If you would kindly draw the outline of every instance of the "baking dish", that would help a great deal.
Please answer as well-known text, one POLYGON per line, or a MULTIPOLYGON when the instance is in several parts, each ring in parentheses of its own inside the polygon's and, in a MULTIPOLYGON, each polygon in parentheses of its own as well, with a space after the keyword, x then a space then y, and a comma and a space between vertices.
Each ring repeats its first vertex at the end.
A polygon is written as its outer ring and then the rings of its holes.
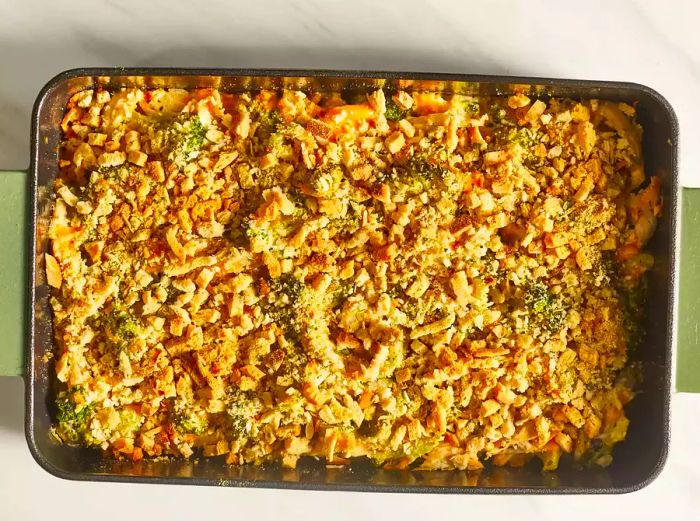
POLYGON ((0 254, 0 261, 8 268, 3 276, 4 330, 10 341, 3 356, 18 359, 22 349, 26 349, 26 433, 30 450, 39 464, 51 473, 65 478, 104 481, 140 481, 163 483, 400 492, 505 493, 585 493, 626 492, 645 486, 661 471, 668 449, 672 354, 675 344, 678 233, 677 122, 669 104, 653 90, 635 84, 481 76, 392 73, 262 70, 80 69, 65 72, 49 82, 38 96, 33 112, 30 174, 5 173, 0 176, 5 213, 2 224, 8 246, 0 254), (287 88, 360 92, 381 87, 449 92, 486 96, 506 96, 523 87, 536 96, 613 99, 635 104, 645 132, 643 145, 647 172, 661 177, 665 209, 649 248, 657 261, 648 280, 652 297, 647 304, 647 337, 634 357, 642 362, 644 377, 641 392, 628 408, 631 425, 627 440, 615 449, 613 465, 605 469, 575 469, 563 464, 557 472, 543 472, 535 466, 518 469, 489 467, 478 475, 455 471, 382 471, 361 460, 346 468, 327 468, 322 462, 306 461, 292 471, 273 465, 261 468, 226 466, 222 460, 141 462, 135 463, 104 459, 97 451, 59 445, 48 435, 53 416, 51 366, 44 359, 52 350, 51 318, 42 258, 48 244, 46 233, 52 198, 53 181, 58 169, 56 151, 61 138, 60 122, 67 99, 75 92, 99 83, 109 89, 124 86, 193 88, 208 87, 236 91, 264 88, 287 88), (22 245, 27 245, 26 267, 16 262, 24 253, 22 245), (17 309, 26 309, 24 321, 18 316, 17 309))

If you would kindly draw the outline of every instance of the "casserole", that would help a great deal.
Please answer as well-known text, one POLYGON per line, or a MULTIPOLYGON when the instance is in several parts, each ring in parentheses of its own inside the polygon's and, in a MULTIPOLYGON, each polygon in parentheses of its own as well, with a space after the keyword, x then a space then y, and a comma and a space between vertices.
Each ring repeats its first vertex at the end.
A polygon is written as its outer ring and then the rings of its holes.
MULTIPOLYGON (((513 493, 626 492, 643 486, 659 473, 667 453, 671 365, 674 337, 677 189, 676 161, 677 123, 669 106, 657 93, 641 86, 611 83, 445 75, 429 75, 382 73, 334 73, 275 71, 231 71, 117 70, 101 69, 68 71, 51 81, 38 97, 33 117, 30 204, 31 234, 29 256, 29 293, 27 371, 27 439, 33 455, 44 468, 62 477, 101 480, 135 480, 249 486, 415 492, 504 492, 513 493), (539 96, 612 99, 636 104, 639 120, 645 130, 643 146, 647 172, 660 177, 665 209, 649 248, 657 261, 648 278, 651 296, 646 313, 656 319, 649 321, 648 334, 637 354, 644 372, 642 391, 628 408, 632 426, 626 441, 616 449, 613 464, 606 469, 577 470, 563 467, 554 473, 543 473, 536 469, 487 468, 478 475, 454 471, 387 471, 359 462, 343 469, 326 468, 322 463, 300 463, 297 469, 287 471, 273 465, 261 468, 225 466, 221 461, 132 463, 103 460, 97 452, 59 445, 48 436, 52 421, 50 365, 43 361, 52 350, 51 317, 48 306, 48 291, 41 262, 48 243, 46 234, 52 198, 51 188, 57 171, 56 148, 61 139, 60 122, 67 99, 77 91, 94 85, 96 81, 110 88, 124 86, 193 88, 214 87, 223 90, 249 90, 259 88, 287 88, 363 92, 382 86, 488 96, 512 94, 516 85, 527 85, 528 91, 539 96)), ((21 176, 15 176, 21 188, 21 176)))

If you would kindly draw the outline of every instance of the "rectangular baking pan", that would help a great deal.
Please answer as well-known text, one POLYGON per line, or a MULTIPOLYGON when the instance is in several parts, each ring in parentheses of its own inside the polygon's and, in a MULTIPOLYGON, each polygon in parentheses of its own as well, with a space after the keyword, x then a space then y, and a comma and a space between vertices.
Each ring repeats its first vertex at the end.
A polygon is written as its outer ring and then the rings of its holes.
POLYGON ((70 69, 51 80, 38 95, 32 117, 30 173, 0 173, 0 203, 4 204, 0 227, 8 244, 0 253, 0 266, 8 268, 0 278, 0 324, 6 336, 6 347, 0 356, 0 373, 24 371, 26 383, 26 437, 30 451, 40 466, 58 477, 79 480, 362 491, 519 494, 596 493, 621 493, 643 488, 659 474, 666 459, 669 443, 669 416, 676 313, 678 230, 678 122, 668 102, 651 88, 629 83, 464 75, 397 73, 393 72, 196 69, 111 69, 70 69), (665 210, 649 247, 657 261, 649 276, 650 296, 646 310, 647 337, 633 356, 642 363, 644 377, 641 391, 627 408, 631 423, 627 439, 615 447, 613 463, 607 469, 577 469, 564 462, 556 472, 544 472, 536 465, 519 468, 501 468, 489 466, 479 474, 457 471, 386 471, 361 461, 344 468, 328 468, 318 461, 302 461, 294 471, 273 464, 261 468, 228 466, 220 459, 127 462, 105 459, 98 451, 60 445, 48 434, 55 414, 52 402, 52 364, 45 359, 53 350, 51 316, 42 258, 48 246, 47 229, 53 197, 52 186, 58 171, 57 151, 61 138, 60 124, 68 98, 78 91, 100 84, 111 90, 122 86, 195 88, 212 87, 231 92, 263 88, 364 92, 378 87, 451 92, 483 96, 506 96, 523 87, 536 97, 598 98, 623 101, 635 105, 644 131, 643 147, 647 173, 661 177, 665 210))

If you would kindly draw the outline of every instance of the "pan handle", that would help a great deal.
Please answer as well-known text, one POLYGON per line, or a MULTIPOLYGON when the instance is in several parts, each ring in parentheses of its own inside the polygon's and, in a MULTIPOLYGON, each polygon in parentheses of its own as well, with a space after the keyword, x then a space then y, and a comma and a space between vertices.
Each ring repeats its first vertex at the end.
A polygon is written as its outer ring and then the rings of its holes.
POLYGON ((677 328, 678 338, 676 369, 676 391, 700 393, 700 188, 683 188, 681 196, 681 237, 678 322, 677 328))
POLYGON ((24 374, 26 341, 26 332, 27 254, 28 240, 29 176, 27 171, 0 171, 0 234, 2 238, 0 249, 0 333, 2 340, 0 344, 0 376, 20 376, 24 374))

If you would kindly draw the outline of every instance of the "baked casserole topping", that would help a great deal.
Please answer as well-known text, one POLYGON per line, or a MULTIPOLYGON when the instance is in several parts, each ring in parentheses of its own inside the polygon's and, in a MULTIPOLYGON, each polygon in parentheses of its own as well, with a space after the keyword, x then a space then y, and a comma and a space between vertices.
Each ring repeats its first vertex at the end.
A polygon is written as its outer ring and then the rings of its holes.
POLYGON ((390 469, 481 469, 485 461, 519 466, 538 456, 547 470, 555 469, 563 453, 582 463, 608 465, 613 445, 625 438, 628 425, 623 406, 633 398, 635 373, 627 354, 638 340, 643 276, 654 260, 644 249, 661 211, 659 180, 644 176, 640 130, 632 105, 594 100, 532 99, 524 94, 491 98, 380 90, 345 100, 340 93, 269 91, 230 94, 214 90, 85 90, 72 97, 65 113, 46 268, 56 333, 55 370, 58 381, 56 436, 63 442, 99 447, 118 458, 223 456, 230 465, 276 460, 292 468, 303 455, 322 457, 330 464, 345 464, 362 455, 390 469))

